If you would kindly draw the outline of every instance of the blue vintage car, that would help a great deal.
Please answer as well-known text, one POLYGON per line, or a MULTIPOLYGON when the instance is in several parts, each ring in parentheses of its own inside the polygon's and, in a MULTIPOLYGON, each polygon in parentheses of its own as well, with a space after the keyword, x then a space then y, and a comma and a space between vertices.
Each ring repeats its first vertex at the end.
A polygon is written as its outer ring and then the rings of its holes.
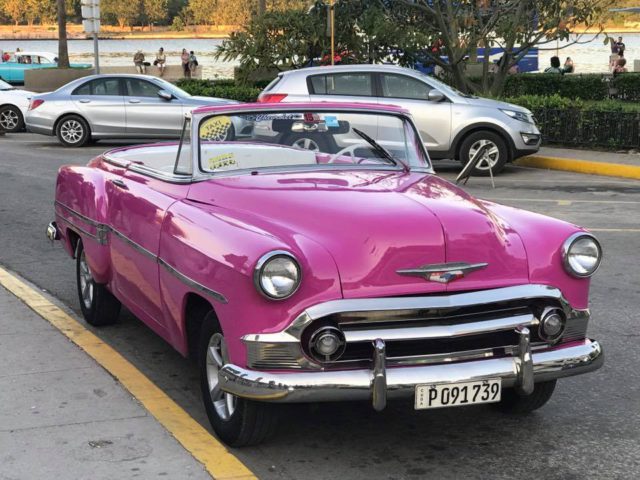
MULTIPOLYGON (((54 54, 47 52, 17 52, 6 62, 0 62, 0 80, 13 84, 23 84, 25 77, 25 70, 47 68, 57 68, 57 58, 54 54)), ((71 64, 71 68, 91 68, 92 64, 71 64)))

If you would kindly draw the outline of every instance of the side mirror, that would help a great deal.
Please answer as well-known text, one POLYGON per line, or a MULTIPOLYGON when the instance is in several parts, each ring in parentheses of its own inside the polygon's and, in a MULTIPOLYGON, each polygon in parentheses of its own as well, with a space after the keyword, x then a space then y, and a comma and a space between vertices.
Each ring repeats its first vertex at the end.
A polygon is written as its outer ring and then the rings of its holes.
POLYGON ((169 101, 171 101, 174 97, 171 93, 165 90, 159 90, 157 93, 158 96, 164 100, 169 101))
POLYGON ((439 102, 445 99, 445 95, 440 91, 436 89, 433 89, 428 92, 428 100, 432 102, 439 102))

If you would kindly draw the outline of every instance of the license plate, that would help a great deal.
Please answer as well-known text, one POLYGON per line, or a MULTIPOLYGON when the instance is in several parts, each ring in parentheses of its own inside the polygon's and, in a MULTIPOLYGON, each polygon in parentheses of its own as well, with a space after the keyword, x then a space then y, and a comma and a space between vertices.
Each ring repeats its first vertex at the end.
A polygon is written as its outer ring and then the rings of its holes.
POLYGON ((452 383, 445 383, 417 385, 415 391, 415 409, 422 409, 437 408, 469 405, 498 402, 501 398, 501 379, 488 379, 480 381, 452 383))

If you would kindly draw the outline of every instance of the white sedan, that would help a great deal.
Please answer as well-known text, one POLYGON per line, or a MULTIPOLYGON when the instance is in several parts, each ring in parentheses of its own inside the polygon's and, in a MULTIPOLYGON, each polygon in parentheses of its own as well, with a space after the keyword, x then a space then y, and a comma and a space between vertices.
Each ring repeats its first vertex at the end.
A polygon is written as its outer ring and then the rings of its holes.
POLYGON ((29 106, 30 98, 35 94, 33 92, 17 89, 0 79, 0 129, 9 132, 17 132, 24 129, 24 118, 29 106))

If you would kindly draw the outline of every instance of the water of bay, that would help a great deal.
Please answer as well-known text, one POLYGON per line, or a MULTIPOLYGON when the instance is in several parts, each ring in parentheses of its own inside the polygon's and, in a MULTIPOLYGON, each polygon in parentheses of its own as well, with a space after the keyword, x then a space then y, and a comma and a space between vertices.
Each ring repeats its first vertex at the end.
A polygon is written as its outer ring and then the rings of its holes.
MULTIPOLYGON (((203 78, 232 78, 234 67, 238 65, 237 61, 226 62, 214 59, 216 48, 223 41, 216 39, 110 39, 100 41, 100 61, 102 66, 128 66, 133 64, 132 59, 135 52, 140 49, 145 53, 148 61, 152 61, 158 49, 164 47, 169 64, 179 65, 182 48, 194 51, 203 67, 203 78)), ((556 43, 548 44, 539 54, 539 63, 541 71, 548 66, 550 58, 557 53, 563 62, 566 57, 571 57, 576 65, 576 73, 598 73, 607 72, 610 48, 603 43, 603 35, 589 43, 572 45, 562 49, 569 42, 558 42, 556 52, 556 43)), ((23 50, 57 52, 57 42, 46 40, 23 41, 15 40, 0 40, 0 50, 12 52, 18 47, 23 50)), ((93 63, 93 42, 89 40, 69 40, 70 61, 81 63, 93 63)), ((633 58, 640 58, 640 34, 624 34, 624 41, 627 47, 626 56, 631 68, 633 58)), ((585 35, 581 38, 585 40, 594 37, 585 35)))

